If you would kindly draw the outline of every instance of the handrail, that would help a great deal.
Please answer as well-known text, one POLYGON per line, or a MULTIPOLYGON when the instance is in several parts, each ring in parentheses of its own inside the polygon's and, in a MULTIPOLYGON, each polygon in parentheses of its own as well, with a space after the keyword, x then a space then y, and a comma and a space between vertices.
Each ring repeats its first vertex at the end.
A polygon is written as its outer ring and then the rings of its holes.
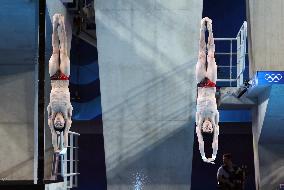
MULTIPOLYGON (((238 74, 237 79, 239 79, 244 72, 245 70, 245 62, 246 48, 247 32, 247 23, 245 20, 240 30, 237 35, 237 37, 239 36, 243 39, 240 41, 244 43, 240 45, 244 45, 243 46, 243 51, 242 53, 241 51, 241 55, 240 59, 241 57, 243 61, 242 60, 243 67, 240 73, 238 74)), ((240 47, 241 48, 242 46, 240 47)))
POLYGON ((75 135, 80 136, 80 134, 75 132, 70 131, 67 133, 75 135))
POLYGON ((233 40, 237 40, 237 38, 214 38, 214 40, 221 41, 233 40))
MULTIPOLYGON (((69 142, 67 146, 67 149, 70 151, 66 151, 66 153, 62 155, 61 156, 61 175, 64 179, 64 185, 66 189, 70 189, 74 187, 77 187, 77 176, 81 173, 78 173, 78 148, 78 138, 80 135, 80 134, 75 132, 69 131, 68 134, 69 138, 69 142)), ((60 148, 63 149, 63 133, 60 134, 61 137, 60 148)))
POLYGON ((219 55, 230 55, 230 65, 228 66, 217 66, 220 67, 229 67, 230 69, 230 78, 228 79, 217 79, 217 81, 222 82, 230 82, 230 87, 232 82, 236 82, 237 80, 237 86, 240 86, 243 82, 243 74, 246 68, 245 64, 246 58, 247 53, 246 53, 247 33, 247 23, 245 20, 244 22, 237 34, 236 38, 214 38, 215 41, 229 41, 230 45, 230 52, 217 52, 214 54, 219 55), (233 67, 237 67, 237 77, 233 79, 232 78, 232 69, 233 67), (232 63, 232 55, 237 55, 237 66, 233 66, 232 63), (231 50, 233 50, 232 45, 232 41, 237 41, 237 51, 236 53, 231 50))

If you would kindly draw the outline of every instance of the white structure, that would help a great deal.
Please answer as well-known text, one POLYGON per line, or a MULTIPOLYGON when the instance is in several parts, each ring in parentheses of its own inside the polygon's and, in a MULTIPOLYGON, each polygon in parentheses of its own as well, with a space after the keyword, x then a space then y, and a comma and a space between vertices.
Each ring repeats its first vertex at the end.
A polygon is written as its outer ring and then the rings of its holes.
POLYGON ((160 1, 122 0, 96 0, 95 12, 96 16, 96 26, 101 97, 107 186, 107 190, 128 189, 137 189, 137 183, 141 189, 154 190, 187 190, 191 188, 191 178, 194 135, 195 118, 196 100, 195 68, 198 52, 199 27, 202 16, 203 1, 197 0, 160 1), (136 176, 140 176, 141 180, 137 180, 136 176))
POLYGON ((218 147, 218 142, 219 128, 218 124, 219 120, 219 113, 217 109, 216 99, 215 97, 216 89, 215 85, 217 80, 217 67, 214 56, 215 47, 212 29, 212 22, 213 21, 206 17, 201 20, 200 38, 199 47, 199 54, 198 61, 196 67, 196 78, 198 85, 198 90, 196 120, 196 131, 198 139, 199 144, 199 148, 203 161, 208 162, 213 162, 216 158, 218 147), (204 143, 203 139, 202 132, 214 134, 212 146, 213 150, 212 157, 210 158, 206 158, 204 150, 204 143), (206 22, 209 34, 207 48, 207 60, 206 57, 206 45, 205 40, 206 22))
POLYGON ((70 100, 69 84, 70 66, 70 61, 68 56, 67 47, 67 40, 64 20, 64 16, 60 14, 54 14, 53 19, 53 29, 52 40, 53 52, 51 57, 49 61, 49 72, 51 79, 51 85, 52 87, 50 95, 50 102, 47 108, 48 114, 48 124, 50 128, 52 135, 52 142, 55 152, 59 152, 63 153, 66 152, 68 143, 68 133, 72 122, 71 118, 73 109, 70 100), (58 143, 58 137, 57 133, 59 133, 62 132, 63 134, 64 141, 63 145, 64 149, 60 150, 58 143))

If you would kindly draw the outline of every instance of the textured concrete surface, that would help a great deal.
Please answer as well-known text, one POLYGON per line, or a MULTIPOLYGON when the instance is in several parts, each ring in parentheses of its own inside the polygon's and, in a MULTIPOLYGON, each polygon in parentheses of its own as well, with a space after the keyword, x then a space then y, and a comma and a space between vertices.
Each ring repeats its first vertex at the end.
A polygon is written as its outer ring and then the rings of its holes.
POLYGON ((20 180, 33 179, 33 145, 34 141, 33 134, 33 126, 34 92, 33 84, 34 78, 34 65, 6 66, 0 64, 1 92, 0 109, 1 116, 0 123, 0 140, 1 138, 0 148, 1 152, 0 157, 0 178, 11 180, 20 180))
POLYGON ((193 143, 196 89, 195 78, 195 66, 198 54, 198 47, 199 31, 202 9, 202 2, 197 0, 180 0, 176 1, 164 0, 147 0, 143 1, 133 0, 96 0, 96 20, 97 30, 101 94, 106 161, 108 189, 132 189, 141 186, 147 189, 163 190, 172 189, 190 189, 191 168, 193 143))
POLYGON ((283 146, 284 132, 281 123, 283 123, 284 115, 281 109, 284 105, 284 101, 279 101, 279 97, 283 97, 284 93, 284 89, 283 85, 273 85, 266 89, 258 98, 258 106, 253 109, 253 127, 254 149, 255 169, 256 185, 260 190, 273 189, 278 188, 280 183, 283 183, 284 175, 284 150, 283 146))
MULTIPOLYGON (((280 183, 283 183, 284 175, 283 168, 284 168, 283 131, 280 124, 283 123, 284 115, 281 109, 284 105, 283 101, 278 98, 283 97, 284 90, 282 85, 277 86, 273 85, 258 96, 258 105, 253 110, 253 123, 254 145, 255 173, 257 187, 262 190, 271 189, 276 189, 280 183)), ((283 14, 284 6, 283 1, 279 0, 265 1, 267 0, 246 0, 247 6, 249 41, 250 76, 253 77, 257 71, 284 71, 284 65, 283 63, 284 55, 281 48, 284 44, 283 35, 284 37, 284 19, 283 14)))
POLYGON ((0 90, 1 94, 0 105, 0 112, 1 116, 0 121, 0 152, 0 179, 13 180, 33 180, 34 132, 34 83, 35 75, 34 70, 35 66, 36 44, 36 29, 35 20, 36 12, 34 1, 17 0, 13 1, 7 0, 2 0, 0 8, 0 23, 1 27, 0 36, 0 90))
POLYGON ((284 56, 282 48, 278 48, 284 46, 284 42, 283 38, 284 34, 284 18, 283 14, 284 8, 284 4, 282 0, 273 0, 269 1, 265 0, 247 0, 247 14, 249 38, 249 44, 250 74, 251 78, 257 71, 263 71, 267 70, 274 71, 284 71, 284 66, 283 62, 284 56))

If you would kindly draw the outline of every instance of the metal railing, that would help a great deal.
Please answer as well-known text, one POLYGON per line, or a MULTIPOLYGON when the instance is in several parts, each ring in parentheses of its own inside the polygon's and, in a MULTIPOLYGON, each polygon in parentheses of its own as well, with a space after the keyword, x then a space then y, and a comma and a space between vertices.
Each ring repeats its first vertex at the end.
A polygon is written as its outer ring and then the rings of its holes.
MULTIPOLYGON (((68 143, 67 150, 66 154, 59 155, 61 156, 61 171, 60 173, 64 180, 64 185, 66 189, 70 189, 78 186, 78 175, 81 173, 78 173, 78 148, 79 150, 78 142, 78 138, 81 134, 77 133, 69 131, 68 134, 68 143)), ((61 150, 63 147, 63 133, 60 133, 61 141, 60 139, 60 144, 61 150)))
POLYGON ((57 180, 60 175, 63 179, 64 184, 63 188, 66 189, 70 189, 78 186, 78 178, 77 178, 79 174, 78 171, 78 148, 79 150, 78 143, 78 138, 79 134, 74 132, 68 132, 69 142, 65 152, 64 149, 63 142, 64 135, 63 137, 63 132, 61 132, 57 134, 57 141, 59 142, 61 152, 57 152, 53 154, 52 174, 50 180, 57 180), (60 172, 58 172, 58 169, 60 165, 60 172))
POLYGON ((247 23, 245 20, 239 31, 236 37, 237 38, 214 38, 214 39, 217 43, 220 41, 226 42, 230 44, 229 52, 218 52, 218 50, 216 50, 215 54, 216 56, 221 55, 229 56, 229 65, 218 66, 218 68, 229 68, 229 78, 223 79, 218 78, 217 81, 222 82, 229 82, 229 86, 231 87, 233 82, 237 82, 237 87, 238 87, 243 84, 243 76, 246 66, 245 68, 246 63, 246 59, 247 51, 246 53, 247 37, 247 23), (233 56, 234 56, 236 55, 237 60, 236 64, 233 64, 233 56), (236 42, 236 51, 233 51, 233 42, 236 42), (235 70, 232 68, 236 67, 236 69, 235 70), (234 76, 234 74, 236 75, 236 77, 232 77, 234 76), (235 71, 236 73, 232 73, 235 71))

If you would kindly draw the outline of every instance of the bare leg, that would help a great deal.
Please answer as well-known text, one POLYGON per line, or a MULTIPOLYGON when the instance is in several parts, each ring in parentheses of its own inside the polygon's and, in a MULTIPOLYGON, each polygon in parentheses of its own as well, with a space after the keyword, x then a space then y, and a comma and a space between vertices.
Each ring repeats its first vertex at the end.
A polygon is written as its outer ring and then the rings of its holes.
POLYGON ((67 38, 66 34, 65 25, 64 17, 62 16, 61 15, 59 29, 60 48, 60 69, 63 74, 67 76, 71 75, 70 74, 70 62, 67 51, 67 38))
POLYGON ((201 82, 206 76, 206 51, 205 34, 205 29, 206 29, 205 25, 205 21, 203 18, 201 21, 200 37, 199 46, 199 54, 198 61, 196 67, 196 77, 197 83, 201 82))
POLYGON ((207 70, 207 78, 211 80, 212 82, 216 83, 217 79, 217 67, 214 56, 215 51, 215 47, 213 34, 212 29, 212 22, 208 17, 207 20, 207 27, 209 32, 207 48, 208 50, 207 61, 208 65, 207 70))
POLYGON ((59 69, 59 41, 57 29, 59 23, 59 18, 58 14, 55 14, 53 17, 53 25, 52 42, 53 52, 51 57, 49 61, 49 72, 50 76, 53 76, 59 69))

